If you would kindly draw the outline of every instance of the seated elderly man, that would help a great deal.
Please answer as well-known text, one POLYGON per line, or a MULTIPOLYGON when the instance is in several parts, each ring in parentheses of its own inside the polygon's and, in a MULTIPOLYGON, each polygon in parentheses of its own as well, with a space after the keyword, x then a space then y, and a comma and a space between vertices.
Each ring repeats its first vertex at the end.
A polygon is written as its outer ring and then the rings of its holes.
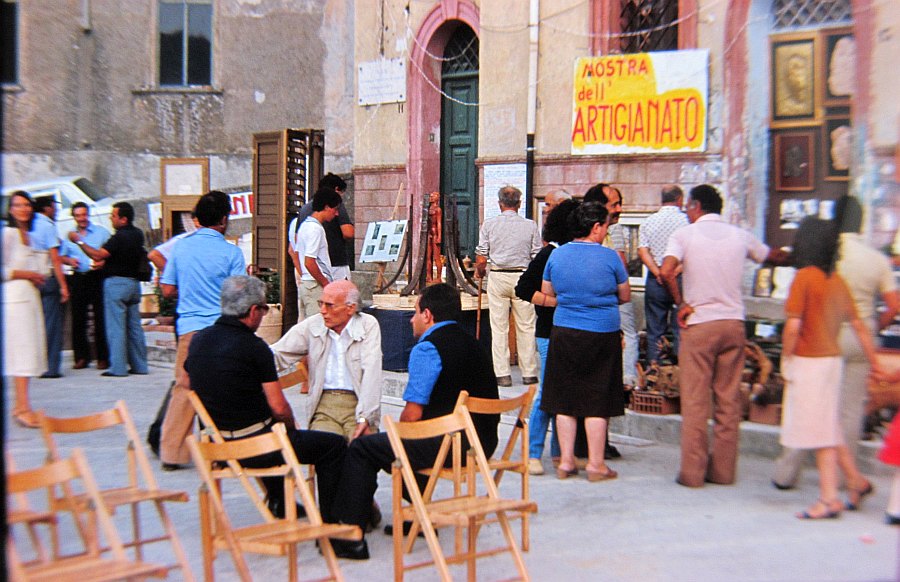
MULTIPOLYGON (((461 301, 458 289, 444 283, 427 286, 420 293, 411 322, 414 336, 418 338, 409 358, 409 378, 403 397, 406 403, 400 417, 400 421, 409 422, 430 419, 451 413, 461 390, 468 390, 472 396, 498 399, 497 381, 489 354, 456 321, 461 313, 461 301)), ((386 432, 358 437, 349 446, 335 500, 334 514, 341 523, 358 525, 364 529, 369 521, 379 470, 389 471, 395 458, 386 432)), ((415 469, 430 467, 437 456, 441 439, 429 439, 420 441, 407 441, 407 452, 415 469)), ((498 445, 497 429, 499 415, 474 414, 473 422, 485 452, 489 457, 498 445)), ((369 558, 368 545, 364 539, 359 541, 332 540, 332 544, 339 557, 362 560, 369 558)), ((392 533, 392 527, 388 526, 385 533, 392 533)))
POLYGON ((380 328, 375 317, 357 312, 360 294, 356 286, 347 279, 330 283, 325 287, 319 303, 319 313, 296 324, 277 342, 271 346, 278 369, 284 369, 308 355, 310 417, 309 428, 343 435, 349 442, 361 435, 377 431, 380 414, 382 387, 382 357, 380 328))
MULTIPOLYGON (((293 412, 280 387, 272 353, 265 342, 255 334, 268 308, 265 297, 265 284, 257 278, 237 274, 228 278, 223 283, 221 295, 221 315, 213 325, 197 332, 192 340, 184 366, 189 376, 191 388, 195 391, 226 440, 245 438, 268 432, 274 423, 283 422, 300 463, 315 465, 321 513, 324 521, 331 522, 331 512, 347 442, 338 435, 317 431, 297 430, 293 412)), ((267 502, 271 511, 278 517, 285 516, 282 478, 266 478, 267 502)), ((283 463, 280 454, 274 453, 243 461, 244 466, 262 468, 283 463)))

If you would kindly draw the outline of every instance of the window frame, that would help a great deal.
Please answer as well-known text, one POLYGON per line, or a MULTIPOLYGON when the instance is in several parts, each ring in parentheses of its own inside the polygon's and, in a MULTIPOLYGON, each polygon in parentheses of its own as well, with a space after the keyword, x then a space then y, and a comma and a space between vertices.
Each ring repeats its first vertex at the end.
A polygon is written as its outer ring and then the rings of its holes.
POLYGON ((165 91, 192 91, 208 89, 215 87, 215 67, 216 61, 214 57, 216 42, 216 19, 215 2, 211 0, 157 0, 154 4, 154 19, 155 23, 153 43, 154 58, 153 63, 154 86, 165 91), (182 42, 182 57, 181 70, 182 82, 178 84, 163 83, 161 78, 162 68, 162 37, 160 29, 160 7, 164 4, 179 5, 183 7, 182 20, 183 37, 182 42), (209 83, 193 84, 189 82, 188 76, 190 61, 190 53, 188 49, 189 33, 189 23, 188 8, 190 4, 210 6, 210 23, 209 36, 210 40, 209 63, 209 83))
MULTIPOLYGON (((593 57, 619 53, 618 45, 613 37, 621 31, 619 20, 620 0, 591 0, 591 15, 590 19, 591 29, 591 49, 593 57)), ((678 50, 695 49, 698 43, 698 18, 699 4, 698 0, 673 0, 678 2, 678 50)))
MULTIPOLYGON (((0 80, 0 84, 4 87, 16 87, 20 85, 21 78, 20 47, 21 17, 20 2, 17 0, 0 0, 3 5, 13 5, 15 12, 13 22, 13 34, 9 36, 11 37, 12 65, 12 78, 8 80, 0 80)), ((0 58, 5 58, 5 55, 0 55, 0 58)))

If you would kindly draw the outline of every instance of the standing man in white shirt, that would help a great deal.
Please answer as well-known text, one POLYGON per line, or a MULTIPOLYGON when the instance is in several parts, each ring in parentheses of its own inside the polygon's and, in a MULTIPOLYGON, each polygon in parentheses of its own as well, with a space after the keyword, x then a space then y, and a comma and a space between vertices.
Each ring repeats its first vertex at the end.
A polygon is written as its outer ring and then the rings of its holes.
POLYGON ((323 224, 335 219, 338 215, 342 199, 334 189, 320 188, 313 197, 313 212, 300 226, 297 231, 294 245, 297 255, 296 259, 301 275, 301 281, 298 290, 298 316, 302 318, 311 317, 319 312, 318 302, 326 285, 333 279, 326 235, 323 224))
POLYGON ((511 387, 509 343, 509 314, 511 308, 515 318, 517 352, 523 383, 527 385, 538 383, 538 362, 535 335, 536 318, 533 305, 518 298, 515 293, 515 286, 530 262, 543 246, 539 231, 534 221, 522 217, 517 213, 521 202, 521 193, 516 187, 506 186, 499 190, 498 197, 501 214, 485 221, 480 230, 479 243, 476 249, 476 278, 484 278, 489 261, 491 266, 487 287, 492 339, 492 359, 498 385, 502 387, 511 387))
MULTIPOLYGON (((677 322, 675 320, 675 304, 671 295, 665 287, 660 272, 669 238, 677 230, 689 224, 688 217, 680 210, 683 203, 683 191, 677 184, 663 187, 661 194, 661 208, 655 213, 648 217, 640 227, 638 255, 648 270, 645 286, 645 311, 647 334, 647 364, 658 363, 661 339, 670 326, 676 343, 674 347, 676 354, 679 334, 677 322)), ((681 278, 679 274, 676 279, 679 285, 681 278)))

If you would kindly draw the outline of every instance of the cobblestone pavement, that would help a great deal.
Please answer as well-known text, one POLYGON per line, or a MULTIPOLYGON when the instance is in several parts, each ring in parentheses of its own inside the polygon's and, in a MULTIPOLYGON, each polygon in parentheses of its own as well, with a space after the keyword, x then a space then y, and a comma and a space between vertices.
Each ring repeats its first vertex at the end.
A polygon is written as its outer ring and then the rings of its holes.
MULTIPOLYGON (((845 512, 840 519, 804 522, 792 516, 817 498, 815 471, 808 471, 797 490, 779 492, 770 485, 771 458, 742 454, 737 485, 686 489, 673 483, 679 455, 677 445, 612 435, 624 456, 611 464, 621 476, 612 482, 589 483, 583 478, 558 481, 547 458, 543 460, 549 474, 532 478, 531 491, 540 508, 531 525, 532 548, 525 558, 533 580, 595 580, 626 581, 816 580, 865 581, 897 579, 898 530, 882 523, 890 480, 882 473, 871 478, 877 489, 859 512, 845 512)), ((125 399, 141 434, 145 433, 172 378, 172 368, 153 364, 149 375, 102 379, 95 369, 72 371, 70 358, 65 364, 65 378, 32 382, 33 405, 59 417, 85 414, 112 406, 117 399, 125 399)), ((196 579, 202 578, 196 494, 199 479, 193 468, 170 473, 159 471, 159 462, 153 462, 161 487, 188 490, 192 501, 183 505, 171 505, 173 518, 189 554, 196 579)), ((365 562, 340 561, 347 580, 389 580, 393 575, 390 538, 378 531, 368 536, 372 559, 365 562)), ((122 474, 121 448, 104 438, 85 436, 65 441, 84 447, 100 483, 112 484, 122 474)), ((7 423, 5 446, 20 468, 41 464, 46 450, 38 432, 7 423)), ((257 580, 286 579, 285 558, 249 556, 250 568, 257 580)), ((510 578, 516 573, 506 556, 479 561, 479 580, 510 578)), ((309 543, 300 549, 300 579, 324 575, 322 562, 309 543)), ((382 473, 377 498, 386 516, 390 520, 390 478, 382 473)), ((236 580, 230 557, 221 553, 215 568, 219 580, 236 580)), ((514 496, 518 486, 515 476, 506 476, 501 491, 514 496)), ((304 407, 304 397, 291 391, 289 397, 299 417, 304 407)), ((149 559, 171 561, 165 546, 150 552, 149 559)), ((500 538, 496 526, 488 526, 481 535, 486 542, 500 538)), ((433 569, 412 574, 411 580, 434 580, 433 569)), ((390 397, 383 411, 395 415, 400 411, 390 397)), ((424 544, 418 544, 416 554, 425 556, 424 544)), ((465 569, 456 569, 456 578, 464 578, 465 569)), ((124 510, 116 521, 126 524, 124 510)), ((7 403, 13 390, 7 381, 7 403)), ((149 508, 142 513, 149 522, 149 508)), ((177 570, 170 578, 181 578, 177 570)))

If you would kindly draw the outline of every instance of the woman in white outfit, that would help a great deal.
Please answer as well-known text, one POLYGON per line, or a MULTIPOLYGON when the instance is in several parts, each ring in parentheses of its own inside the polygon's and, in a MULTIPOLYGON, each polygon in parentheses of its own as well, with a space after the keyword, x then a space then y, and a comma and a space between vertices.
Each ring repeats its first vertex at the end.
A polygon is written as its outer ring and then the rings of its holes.
POLYGON ((3 352, 5 373, 14 378, 15 392, 15 402, 12 412, 13 419, 22 426, 29 428, 38 428, 30 403, 28 391, 30 379, 41 374, 47 367, 45 332, 40 295, 38 288, 44 281, 49 270, 49 258, 46 251, 37 251, 30 246, 29 232, 33 221, 34 211, 33 201, 25 192, 17 191, 10 196, 7 224, 3 231, 2 271, 3 281, 3 319, 4 345, 3 352))

